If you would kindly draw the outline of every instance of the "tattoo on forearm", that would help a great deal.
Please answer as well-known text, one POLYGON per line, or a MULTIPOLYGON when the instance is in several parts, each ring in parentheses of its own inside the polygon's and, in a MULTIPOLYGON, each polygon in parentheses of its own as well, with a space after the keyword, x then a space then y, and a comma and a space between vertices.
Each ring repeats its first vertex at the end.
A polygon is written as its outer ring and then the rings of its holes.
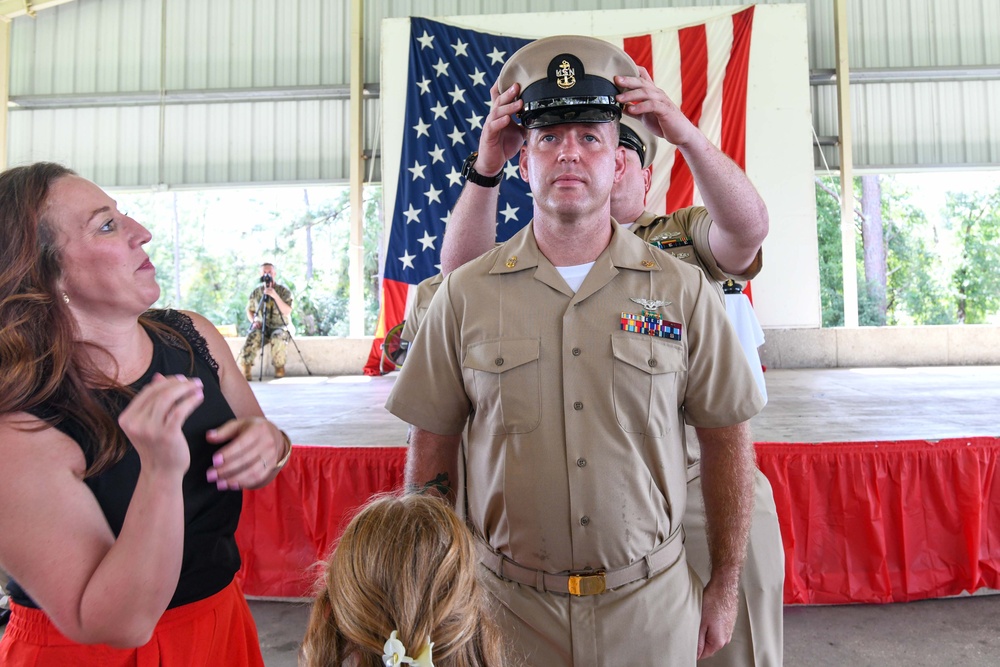
POLYGON ((409 485, 408 492, 416 494, 423 494, 430 490, 434 490, 443 496, 448 497, 452 490, 448 474, 447 472, 440 472, 437 476, 421 485, 413 484, 409 485))

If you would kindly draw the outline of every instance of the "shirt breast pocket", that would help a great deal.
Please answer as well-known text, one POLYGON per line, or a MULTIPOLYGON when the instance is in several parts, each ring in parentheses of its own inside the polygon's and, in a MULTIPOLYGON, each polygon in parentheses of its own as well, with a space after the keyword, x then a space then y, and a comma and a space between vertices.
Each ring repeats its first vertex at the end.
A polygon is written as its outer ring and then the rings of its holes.
POLYGON ((492 434, 525 433, 536 429, 540 422, 540 396, 539 338, 527 339, 500 339, 485 341, 468 346, 463 364, 472 395, 477 420, 483 419, 492 434))
POLYGON ((612 349, 614 357, 613 392, 616 417, 620 425, 625 431, 660 437, 665 434, 671 421, 676 418, 678 389, 680 380, 678 374, 686 370, 686 355, 684 347, 677 343, 651 336, 642 336, 632 333, 612 335, 612 349))

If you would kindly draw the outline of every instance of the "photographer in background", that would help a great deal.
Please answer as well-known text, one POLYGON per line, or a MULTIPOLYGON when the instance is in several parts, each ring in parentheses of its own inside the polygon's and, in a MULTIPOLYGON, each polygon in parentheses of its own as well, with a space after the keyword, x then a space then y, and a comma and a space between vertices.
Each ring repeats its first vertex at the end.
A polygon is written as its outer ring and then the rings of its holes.
POLYGON ((254 359, 260 351, 263 336, 267 337, 271 347, 271 356, 275 378, 282 378, 285 374, 286 348, 291 335, 288 330, 291 324, 290 316, 292 308, 293 298, 289 289, 277 282, 275 266, 270 263, 261 264, 262 274, 260 280, 261 284, 249 295, 246 315, 252 325, 240 354, 240 360, 246 379, 251 380, 254 359))

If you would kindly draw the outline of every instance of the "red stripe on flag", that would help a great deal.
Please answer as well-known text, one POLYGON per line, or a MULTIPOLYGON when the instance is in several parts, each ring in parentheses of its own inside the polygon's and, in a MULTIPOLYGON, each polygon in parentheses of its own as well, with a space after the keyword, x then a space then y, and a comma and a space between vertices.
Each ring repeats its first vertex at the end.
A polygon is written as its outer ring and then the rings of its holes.
POLYGON ((646 68, 646 69, 652 79, 654 75, 653 68, 652 41, 651 35, 644 35, 635 37, 628 37, 623 40, 623 49, 633 60, 638 66, 646 68))
POLYGON ((733 44, 723 83, 722 121, 721 132, 721 150, 733 159, 742 169, 746 169, 746 120, 747 86, 749 67, 750 42, 754 12, 754 6, 733 15, 733 44))
MULTIPOLYGON (((682 92, 681 111, 697 126, 701 120, 702 108, 707 92, 707 79, 708 59, 706 31, 703 24, 679 30, 678 37, 680 52, 682 92)), ((681 153, 677 149, 670 179, 670 185, 667 195, 666 210, 668 214, 681 208, 691 206, 693 202, 694 186, 693 177, 681 153)))
POLYGON ((387 372, 395 369, 395 365, 389 362, 382 363, 382 346, 386 332, 404 320, 409 287, 407 283, 384 279, 382 285, 382 306, 376 330, 376 335, 367 361, 364 368, 364 374, 370 376, 380 376, 383 370, 387 372))
MULTIPOLYGON (((637 65, 646 69, 650 77, 655 81, 655 77, 653 63, 652 38, 651 34, 634 37, 628 37, 623 40, 623 49, 633 60, 637 65)), ((655 167, 650 167, 651 174, 655 167)))

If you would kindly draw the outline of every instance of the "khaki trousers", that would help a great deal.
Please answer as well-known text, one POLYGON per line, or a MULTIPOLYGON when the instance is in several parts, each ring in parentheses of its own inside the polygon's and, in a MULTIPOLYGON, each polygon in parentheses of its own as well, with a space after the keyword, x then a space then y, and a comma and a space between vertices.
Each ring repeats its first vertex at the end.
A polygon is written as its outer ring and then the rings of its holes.
POLYGON ((502 630, 512 664, 543 667, 597 667, 615 665, 660 665, 672 667, 695 667, 700 619, 702 583, 687 565, 683 551, 675 562, 649 579, 638 581, 598 595, 579 597, 549 592, 541 593, 535 588, 503 580, 484 566, 479 566, 480 577, 491 598, 492 607, 502 630))
MULTIPOLYGON (((783 597, 784 563, 783 548, 771 486, 766 477, 758 470, 754 472, 754 509, 748 545, 748 551, 741 582, 738 614, 732 641, 712 657, 698 662, 699 667, 781 667, 783 659, 783 597)), ((690 471, 688 486, 687 505, 683 521, 686 536, 685 543, 689 564, 703 581, 707 582, 710 574, 710 563, 705 530, 705 513, 698 464, 694 464, 690 471)))

